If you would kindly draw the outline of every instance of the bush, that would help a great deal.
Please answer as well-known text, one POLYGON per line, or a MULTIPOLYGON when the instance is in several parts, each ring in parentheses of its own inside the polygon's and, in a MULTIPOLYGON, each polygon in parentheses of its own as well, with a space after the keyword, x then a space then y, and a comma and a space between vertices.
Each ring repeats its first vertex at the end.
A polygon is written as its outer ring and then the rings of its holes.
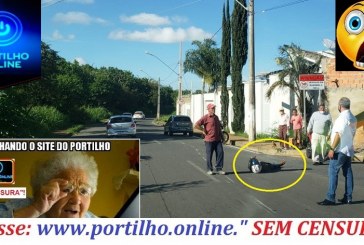
POLYGON ((34 129, 34 136, 42 136, 46 135, 52 131, 63 127, 68 124, 67 123, 67 117, 59 111, 54 107, 50 106, 35 106, 30 109, 30 110, 28 114, 28 120, 33 124, 32 128, 34 129))
POLYGON ((84 106, 86 107, 82 107, 81 109, 86 117, 87 122, 90 123, 100 122, 102 120, 106 118, 108 118, 113 114, 105 108, 103 107, 94 107, 84 106))

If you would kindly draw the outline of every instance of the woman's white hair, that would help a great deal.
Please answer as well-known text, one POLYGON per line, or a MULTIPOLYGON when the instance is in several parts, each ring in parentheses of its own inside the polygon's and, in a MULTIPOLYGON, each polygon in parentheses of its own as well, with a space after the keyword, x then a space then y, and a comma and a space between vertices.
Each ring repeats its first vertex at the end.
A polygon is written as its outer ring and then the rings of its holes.
POLYGON ((85 172, 85 173, 88 178, 88 183, 92 189, 92 195, 94 195, 97 189, 98 171, 97 165, 93 157, 88 155, 83 152, 69 151, 71 152, 58 152, 52 157, 44 161, 38 163, 34 169, 31 178, 31 185, 33 190, 33 194, 40 190, 41 186, 47 183, 61 173, 66 170, 71 169, 79 169, 85 172))

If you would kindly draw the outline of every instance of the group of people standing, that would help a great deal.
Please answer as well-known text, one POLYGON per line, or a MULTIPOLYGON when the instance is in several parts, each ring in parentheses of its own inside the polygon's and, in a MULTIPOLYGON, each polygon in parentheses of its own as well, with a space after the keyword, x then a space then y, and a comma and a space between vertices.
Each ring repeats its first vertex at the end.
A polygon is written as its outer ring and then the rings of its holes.
MULTIPOLYGON (((338 110, 340 114, 333 124, 331 114, 325 108, 325 104, 321 103, 317 111, 313 113, 310 119, 306 130, 312 146, 312 159, 314 164, 322 164, 325 160, 329 160, 328 191, 325 200, 317 203, 320 205, 336 205, 335 197, 338 181, 338 174, 342 169, 345 180, 345 192, 342 199, 337 200, 342 203, 352 204, 353 180, 353 175, 351 165, 351 160, 354 156, 354 149, 353 142, 356 130, 356 126, 357 120, 350 110, 350 99, 346 97, 342 97, 338 103, 338 110)), ((196 122, 194 127, 204 135, 206 151, 207 173, 209 175, 216 173, 222 175, 226 174, 223 170, 224 162, 224 152, 222 144, 221 125, 219 118, 215 113, 215 105, 210 103, 207 107, 208 113, 201 118, 196 122), (212 163, 212 158, 214 151, 216 155, 216 163, 214 167, 212 163)), ((293 127, 293 144, 299 148, 302 148, 302 135, 303 123, 302 116, 298 113, 296 109, 292 109, 292 116, 288 117, 283 108, 280 111, 280 117, 278 131, 279 136, 281 140, 281 148, 289 149, 286 144, 291 123, 293 127)), ((249 165, 252 172, 254 163, 251 158, 249 165)), ((283 164, 274 165, 279 169, 284 165, 283 164)), ((259 162, 256 158, 254 162, 259 162)), ((273 165, 269 163, 270 168, 273 165)))
MULTIPOLYGON (((312 152, 310 157, 312 158, 314 165, 322 164, 327 159, 329 135, 331 131, 332 125, 332 119, 330 114, 325 108, 325 104, 320 102, 319 106, 318 111, 314 112, 310 118, 307 128, 307 136, 311 145, 312 152)), ((278 135, 280 139, 284 141, 288 141, 289 130, 290 128, 290 124, 292 124, 293 137, 292 138, 292 144, 302 150, 303 144, 303 139, 302 135, 303 125, 303 120, 302 116, 298 113, 297 109, 292 109, 292 117, 285 113, 283 108, 281 108, 280 113, 278 131, 278 135)), ((288 144, 281 142, 280 144, 283 149, 288 149, 288 144)))
MULTIPOLYGON (((286 141, 288 140, 289 131, 290 129, 290 124, 292 124, 293 134, 293 139, 292 143, 300 149, 302 148, 302 134, 303 122, 302 117, 299 113, 298 115, 297 109, 293 109, 291 119, 288 114, 287 115, 282 107, 280 110, 280 115, 278 125, 278 136, 281 140, 286 141)), ((280 142, 280 146, 284 149, 289 149, 288 145, 284 142, 280 142)))
MULTIPOLYGON (((310 118, 307 128, 307 135, 310 141, 312 150, 311 157, 314 165, 322 165, 324 161, 329 160, 329 167, 328 171, 329 183, 328 191, 324 200, 317 203, 320 205, 336 205, 335 195, 338 182, 338 175, 341 169, 345 180, 345 192, 342 198, 337 200, 341 203, 346 204, 352 204, 353 180, 353 175, 351 165, 351 161, 354 156, 354 149, 353 142, 356 131, 357 120, 350 110, 350 99, 346 97, 341 97, 338 103, 338 110, 340 114, 337 119, 333 122, 330 114, 326 109, 324 103, 320 103, 318 111, 314 112, 310 118)), ((282 140, 281 147, 287 150, 287 139, 291 123, 293 127, 293 144, 300 148, 302 145, 302 132, 303 126, 302 121, 302 117, 298 114, 296 109, 293 109, 291 118, 286 114, 283 108, 280 111, 278 131, 279 138, 282 140)))

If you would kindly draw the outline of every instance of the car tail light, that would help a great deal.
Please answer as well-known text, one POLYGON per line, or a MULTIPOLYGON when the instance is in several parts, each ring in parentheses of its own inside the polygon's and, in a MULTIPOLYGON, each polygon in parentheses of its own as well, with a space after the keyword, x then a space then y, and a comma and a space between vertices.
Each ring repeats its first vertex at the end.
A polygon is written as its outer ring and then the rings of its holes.
POLYGON ((132 128, 135 128, 136 126, 135 122, 134 124, 133 122, 131 125, 132 128))

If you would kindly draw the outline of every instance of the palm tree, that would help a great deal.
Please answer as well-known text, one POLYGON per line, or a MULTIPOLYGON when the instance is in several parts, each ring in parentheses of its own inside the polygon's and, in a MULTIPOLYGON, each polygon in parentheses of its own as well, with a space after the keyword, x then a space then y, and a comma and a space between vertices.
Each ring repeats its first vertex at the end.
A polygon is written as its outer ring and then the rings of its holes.
POLYGON ((216 48, 215 49, 216 43, 213 39, 204 39, 204 42, 193 40, 192 45, 196 46, 196 49, 191 49, 186 52, 186 57, 184 63, 184 72, 191 72, 202 78, 203 82, 203 91, 205 91, 205 84, 208 83, 209 87, 214 89, 217 87, 219 79, 220 69, 219 61, 220 49, 216 48))
MULTIPOLYGON (((284 45, 279 47, 279 51, 280 57, 276 58, 276 61, 278 65, 282 66, 283 69, 278 73, 279 80, 273 83, 269 88, 266 93, 266 97, 270 99, 272 95, 274 90, 278 88, 288 88, 296 95, 298 106, 298 110, 302 112, 304 104, 303 103, 303 90, 300 90, 299 81, 299 74, 310 74, 319 72, 320 69, 321 57, 316 59, 315 61, 309 60, 305 57, 306 51, 303 50, 297 45, 293 43, 289 45, 284 45), (288 81, 284 80, 289 77, 288 81)), ((306 104, 310 108, 314 105, 306 98, 306 104)))

